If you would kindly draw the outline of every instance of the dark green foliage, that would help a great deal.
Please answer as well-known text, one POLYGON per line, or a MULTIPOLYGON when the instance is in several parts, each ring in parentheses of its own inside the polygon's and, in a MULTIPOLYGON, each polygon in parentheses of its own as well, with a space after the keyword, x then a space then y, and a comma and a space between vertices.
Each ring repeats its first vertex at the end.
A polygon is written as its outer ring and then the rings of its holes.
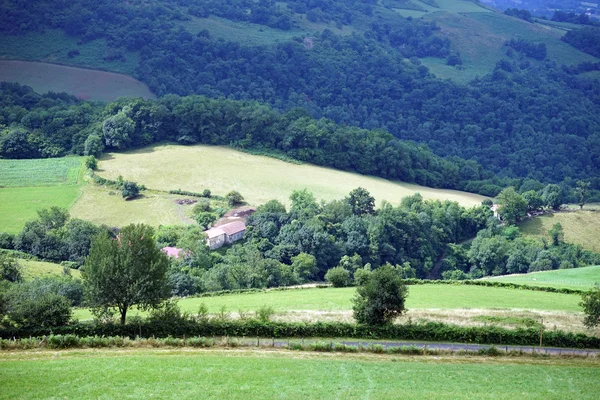
POLYGON ((551 184, 546 186, 543 190, 541 195, 544 205, 557 211, 563 203, 564 197, 563 199, 564 194, 562 189, 559 185, 551 184))
POLYGON ((542 60, 546 57, 547 51, 545 43, 535 44, 527 41, 523 39, 511 39, 504 44, 513 49, 537 60, 542 60))
POLYGON ((503 221, 507 222, 509 224, 515 224, 521 220, 526 215, 528 207, 528 203, 521 195, 517 193, 513 187, 509 187, 505 189, 498 195, 497 200, 500 206, 498 212, 503 221))
POLYGON ((376 326, 383 325, 391 322, 405 311, 404 305, 407 294, 407 289, 397 271, 387 264, 373 271, 363 283, 357 287, 357 293, 353 300, 353 304, 354 317, 358 323, 376 326))
POLYGON ((14 248, 14 241, 15 235, 4 232, 0 232, 0 249, 9 249, 9 250, 14 248))
POLYGON ((96 170, 97 168, 98 162, 95 156, 93 155, 91 155, 87 157, 85 161, 86 168, 88 168, 92 170, 96 170))
POLYGON ((600 325, 600 286, 596 285, 593 289, 586 293, 582 294, 582 301, 580 304, 583 308, 585 316, 584 321, 584 325, 590 328, 600 325))
POLYGON ((30 283, 14 285, 10 288, 6 294, 6 313, 11 323, 20 327, 33 328, 37 328, 61 326, 67 324, 71 318, 71 310, 72 302, 66 297, 58 293, 55 288, 49 287, 41 281, 35 281, 30 283))
POLYGON ((600 28, 585 27, 587 28, 575 29, 569 30, 561 39, 565 42, 580 50, 596 57, 600 57, 600 28))
POLYGON ((114 239, 106 234, 101 234, 96 237, 92 244, 89 255, 82 270, 82 275, 90 305, 98 310, 115 309, 119 311, 121 324, 125 323, 127 311, 135 305, 142 309, 150 309, 156 307, 168 294, 168 288, 166 284, 166 275, 169 263, 165 254, 157 248, 153 237, 154 233, 152 228, 142 224, 125 226, 114 239))
POLYGON ((532 14, 528 11, 524 9, 510 8, 509 8, 504 11, 504 14, 511 16, 533 23, 533 18, 532 14))
POLYGON ((10 255, 6 254, 0 253, 0 281, 6 281, 14 283, 22 281, 22 275, 21 268, 16 259, 10 255))
POLYGON ((206 212, 198 212, 194 214, 194 218, 199 225, 204 229, 208 229, 217 219, 217 217, 214 213, 206 212))
POLYGON ((353 214, 359 216, 367 214, 373 214, 375 206, 375 200, 366 189, 360 187, 351 191, 347 200, 352 209, 353 214))
POLYGON ((139 195, 140 189, 140 188, 136 182, 127 181, 123 181, 121 185, 121 191, 122 197, 126 199, 126 200, 130 200, 133 199, 139 195))
POLYGON ((577 196, 580 208, 581 210, 588 200, 589 196, 589 194, 590 182, 578 181, 577 180, 576 186, 574 190, 574 194, 577 196))
POLYGON ((325 280, 331 283, 333 287, 343 287, 348 286, 351 282, 350 276, 350 272, 342 267, 338 266, 327 271, 325 275, 325 280))
POLYGON ((564 243, 564 232, 561 223, 557 223, 553 225, 553 226, 548 232, 549 235, 553 246, 558 246, 562 243, 564 243))

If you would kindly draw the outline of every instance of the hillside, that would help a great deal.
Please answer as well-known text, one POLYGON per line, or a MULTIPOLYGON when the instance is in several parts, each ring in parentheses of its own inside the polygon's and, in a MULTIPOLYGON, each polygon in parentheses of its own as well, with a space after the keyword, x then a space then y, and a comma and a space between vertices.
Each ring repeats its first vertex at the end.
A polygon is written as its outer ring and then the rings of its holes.
POLYGON ((150 188, 167 191, 177 189, 200 192, 204 189, 210 189, 214 194, 223 195, 232 190, 240 191, 250 205, 259 205, 273 198, 289 205, 289 195, 294 190, 309 189, 318 199, 329 200, 345 197, 355 187, 364 187, 380 202, 384 200, 397 205, 402 198, 418 192, 426 199, 451 200, 465 206, 479 205, 485 197, 479 195, 451 190, 441 190, 321 167, 309 164, 299 164, 287 162, 268 157, 252 155, 228 148, 198 145, 194 146, 160 145, 124 153, 110 153, 100 159, 98 175, 115 180, 120 174, 127 179, 139 182, 150 188))
POLYGON ((75 1, 56 5, 47 1, 19 3, 9 0, 0 7, 0 14, 11 23, 0 28, 0 56, 65 63, 131 73, 147 85, 157 96, 199 94, 214 98, 251 99, 285 111, 301 107, 312 117, 325 117, 343 125, 386 130, 398 138, 427 144, 436 154, 474 160, 503 178, 531 177, 545 182, 593 178, 600 174, 593 162, 599 151, 595 134, 600 131, 596 82, 577 75, 593 76, 599 59, 579 51, 560 39, 566 30, 545 24, 525 22, 467 0, 348 2, 256 2, 244 0, 228 0, 225 8, 220 1, 208 0, 199 5, 181 1, 148 0, 143 4, 108 0, 96 2, 75 1), (542 46, 542 57, 528 53, 527 46, 542 46), (519 46, 505 47, 508 40, 520 40, 519 46), (547 150, 547 144, 554 148, 551 156, 547 150), (47 29, 48 39, 39 32, 47 29), (104 7, 113 10, 108 16, 104 7))
POLYGON ((584 207, 584 211, 574 211, 546 214, 523 222, 520 226, 522 230, 523 234, 538 237, 544 237, 548 239, 548 232, 555 224, 560 223, 564 232, 564 238, 567 243, 580 244, 583 248, 595 251, 600 253, 600 212, 594 211, 586 211, 584 207))
POLYGON ((536 272, 525 274, 518 274, 489 278, 485 278, 493 281, 506 282, 539 286, 548 286, 562 288, 581 289, 586 290, 591 288, 600 283, 600 266, 591 266, 572 269, 536 272))

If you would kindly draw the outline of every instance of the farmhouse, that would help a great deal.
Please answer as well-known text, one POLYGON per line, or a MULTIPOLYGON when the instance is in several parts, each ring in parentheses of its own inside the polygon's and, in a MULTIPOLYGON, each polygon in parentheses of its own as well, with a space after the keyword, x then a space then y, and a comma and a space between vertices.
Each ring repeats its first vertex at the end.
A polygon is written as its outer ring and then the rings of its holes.
POLYGON ((244 221, 236 221, 210 229, 205 232, 207 236, 207 244, 211 250, 216 249, 226 244, 232 243, 243 238, 246 227, 244 221))

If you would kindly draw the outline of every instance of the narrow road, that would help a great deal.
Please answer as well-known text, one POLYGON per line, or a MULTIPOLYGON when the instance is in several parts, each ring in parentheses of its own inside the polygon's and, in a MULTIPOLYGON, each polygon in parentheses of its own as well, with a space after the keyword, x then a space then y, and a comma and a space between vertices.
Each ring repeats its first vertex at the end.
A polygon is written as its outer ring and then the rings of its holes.
MULTIPOLYGON (((385 348, 404 347, 416 347, 424 349, 425 347, 429 350, 437 350, 457 352, 466 351, 476 352, 494 347, 501 351, 508 352, 514 351, 532 354, 533 353, 540 354, 540 348, 535 346, 496 345, 464 344, 421 342, 397 342, 393 341, 373 342, 349 341, 341 341, 333 339, 325 339, 320 342, 328 342, 342 344, 356 347, 360 346, 365 347, 372 345, 380 345, 385 348)), ((594 349, 561 348, 553 347, 542 347, 541 354, 558 355, 600 356, 600 350, 594 349)), ((289 342, 301 342, 297 338, 288 340, 274 340, 274 347, 287 347, 289 342)), ((262 339, 264 344, 273 344, 272 340, 266 339, 262 339)), ((316 342, 313 340, 306 340, 305 345, 316 342)))

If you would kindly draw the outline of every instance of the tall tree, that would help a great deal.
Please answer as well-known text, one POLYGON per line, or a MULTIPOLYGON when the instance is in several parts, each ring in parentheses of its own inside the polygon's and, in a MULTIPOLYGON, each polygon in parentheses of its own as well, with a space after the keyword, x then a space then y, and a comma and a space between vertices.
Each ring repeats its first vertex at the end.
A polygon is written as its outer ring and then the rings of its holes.
POLYGON ((365 188, 359 187, 350 192, 347 200, 351 207, 354 214, 360 216, 366 214, 373 214, 375 205, 375 199, 365 188))
POLYGON ((578 203, 580 207, 581 210, 586 203, 589 195, 590 182, 578 181, 577 180, 576 186, 574 190, 575 193, 578 197, 578 203))
POLYGON ((521 220, 522 217, 526 214, 528 206, 527 202, 521 195, 517 193, 513 187, 509 187, 505 189, 497 196, 497 200, 500 205, 499 213, 503 221, 507 222, 509 224, 514 224, 521 220))
POLYGON ((169 294, 166 275, 169 263, 165 254, 157 247, 153 238, 154 230, 149 226, 142 224, 135 225, 131 224, 122 229, 115 239, 104 233, 96 237, 82 271, 82 275, 90 304, 95 311, 116 310, 120 313, 120 319, 121 325, 125 323, 128 310, 134 305, 143 310, 157 307, 169 294))
POLYGON ((545 205, 553 209, 554 210, 558 210, 562 204, 563 200, 563 194, 562 190, 560 186, 556 184, 548 184, 544 189, 542 193, 542 199, 545 205))

